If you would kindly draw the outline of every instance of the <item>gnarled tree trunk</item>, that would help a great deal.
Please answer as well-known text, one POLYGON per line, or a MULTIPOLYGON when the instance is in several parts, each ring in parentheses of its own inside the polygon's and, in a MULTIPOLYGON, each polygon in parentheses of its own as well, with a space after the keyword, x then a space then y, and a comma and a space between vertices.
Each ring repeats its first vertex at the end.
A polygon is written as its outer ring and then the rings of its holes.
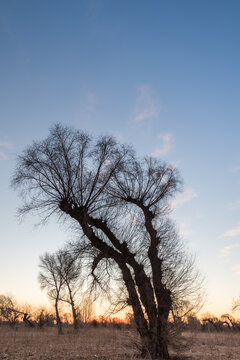
MULTIPOLYGON (((93 219, 86 213, 84 209, 74 209, 63 201, 60 205, 62 210, 79 222, 83 231, 94 247, 100 251, 99 259, 105 257, 114 259, 122 273, 123 279, 129 294, 129 302, 133 309, 136 325, 144 347, 153 360, 166 360, 170 359, 168 348, 167 322, 170 309, 172 304, 170 291, 165 288, 162 283, 158 283, 158 295, 155 294, 156 290, 153 286, 150 279, 145 272, 144 267, 135 260, 134 255, 129 252, 128 248, 117 239, 105 223, 98 219, 93 219), (107 235, 109 240, 113 243, 115 248, 111 247, 98 237, 91 226, 93 224, 107 235), (130 270, 128 265, 133 267, 133 274, 130 270), (147 320, 144 315, 143 306, 147 316, 147 320), (121 253, 115 249, 120 249, 121 253)), ((155 267, 161 274, 161 268, 158 263, 155 267)), ((156 260, 153 255, 152 264, 156 260)), ((157 273, 154 277, 157 278, 157 273)))

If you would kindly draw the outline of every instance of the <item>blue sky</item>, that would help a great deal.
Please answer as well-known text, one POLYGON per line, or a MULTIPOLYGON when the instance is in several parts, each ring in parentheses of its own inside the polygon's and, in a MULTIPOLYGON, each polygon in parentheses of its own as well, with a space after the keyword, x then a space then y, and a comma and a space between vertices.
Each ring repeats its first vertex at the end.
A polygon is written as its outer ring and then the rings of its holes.
POLYGON ((240 25, 239 21, 240 3, 234 0, 130 1, 59 1, 1 0, 0 5, 0 182, 0 225, 1 258, 0 267, 0 293, 10 292, 23 302, 44 302, 46 298, 39 289, 37 279, 39 255, 46 251, 56 251, 72 234, 62 225, 54 221, 43 227, 33 227, 38 220, 30 216, 20 223, 15 216, 20 201, 9 185, 14 168, 17 154, 35 139, 43 139, 47 134, 51 125, 58 122, 82 129, 95 136, 107 133, 113 134, 119 141, 133 144, 139 156, 152 155, 177 165, 184 180, 184 191, 176 198, 172 216, 190 249, 196 253, 198 266, 205 277, 208 295, 206 309, 217 314, 230 311, 233 298, 240 296, 240 148, 239 144, 240 122, 239 88, 240 84, 240 25))

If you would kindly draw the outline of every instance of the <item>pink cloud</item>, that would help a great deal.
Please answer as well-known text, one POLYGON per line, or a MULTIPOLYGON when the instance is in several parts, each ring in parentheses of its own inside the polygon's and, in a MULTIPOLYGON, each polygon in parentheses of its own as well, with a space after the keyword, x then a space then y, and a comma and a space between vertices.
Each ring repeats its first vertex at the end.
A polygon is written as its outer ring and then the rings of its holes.
POLYGON ((135 121, 137 122, 141 122, 144 120, 157 117, 159 113, 159 108, 154 93, 152 89, 149 85, 145 84, 143 84, 138 87, 138 93, 137 102, 135 110, 136 115, 135 116, 135 121))
POLYGON ((4 152, 0 151, 0 159, 2 160, 6 160, 7 158, 6 154, 4 152))
POLYGON ((0 141, 0 147, 9 148, 11 148, 12 144, 11 146, 11 143, 4 141, 0 141))
MULTIPOLYGON (((0 141, 0 148, 11 148, 12 145, 10 145, 12 144, 6 141, 0 141)), ((0 160, 6 160, 7 158, 7 156, 5 152, 4 151, 0 151, 0 160)))
POLYGON ((198 195, 196 191, 197 190, 191 189, 193 188, 188 188, 177 196, 175 200, 171 203, 171 207, 175 208, 180 205, 184 203, 188 202, 197 197, 198 195))
POLYGON ((224 247, 221 249, 219 254, 218 257, 228 257, 230 254, 231 250, 235 248, 239 248, 240 246, 240 244, 235 243, 235 244, 228 245, 224 247))
POLYGON ((240 226, 238 226, 233 228, 232 228, 224 232, 225 233, 221 236, 226 237, 234 237, 240 235, 240 226))
POLYGON ((158 135, 158 138, 162 140, 162 146, 159 148, 155 149, 153 153, 151 155, 154 157, 160 157, 166 155, 172 148, 172 143, 173 137, 171 133, 163 133, 158 135))
POLYGON ((193 230, 191 230, 188 224, 184 223, 180 223, 179 226, 179 232, 181 236, 186 237, 187 237, 193 234, 193 230))
POLYGON ((233 267, 233 269, 235 273, 235 274, 240 275, 240 264, 236 265, 233 267))
POLYGON ((240 200, 237 201, 229 204, 228 207, 229 210, 234 210, 232 211, 236 210, 239 210, 240 208, 240 200))

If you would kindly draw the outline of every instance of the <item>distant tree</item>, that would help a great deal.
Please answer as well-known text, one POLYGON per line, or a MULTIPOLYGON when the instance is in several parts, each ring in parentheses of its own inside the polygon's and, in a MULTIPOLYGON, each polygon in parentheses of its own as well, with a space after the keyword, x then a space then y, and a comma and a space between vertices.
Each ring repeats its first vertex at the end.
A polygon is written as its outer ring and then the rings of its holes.
POLYGON ((74 328, 77 330, 79 326, 78 316, 76 304, 77 298, 78 293, 81 288, 82 279, 81 278, 81 263, 79 257, 73 256, 69 251, 61 250, 56 253, 57 263, 57 268, 59 275, 63 280, 63 285, 62 290, 60 293, 60 300, 70 304, 72 312, 74 328))
POLYGON ((61 320, 59 312, 59 303, 61 295, 61 291, 64 284, 64 280, 62 275, 59 271, 59 265, 57 256, 54 254, 45 253, 44 255, 40 257, 40 261, 39 268, 40 266, 39 281, 40 285, 42 289, 46 289, 48 295, 50 299, 54 301, 54 305, 55 309, 57 325, 59 334, 63 333, 61 320))
POLYGON ((226 314, 221 315, 220 320, 223 324, 227 326, 229 330, 233 330, 234 328, 235 323, 234 319, 230 314, 226 313, 226 314))
POLYGON ((228 315, 230 314, 225 314, 220 317, 220 319, 213 315, 207 313, 203 315, 202 320, 203 324, 203 328, 210 330, 214 330, 218 332, 223 331, 227 330, 226 329, 230 330, 231 328, 231 323, 227 320, 229 320, 228 315))
POLYGON ((199 319, 193 314, 191 314, 187 316, 187 323, 188 327, 190 330, 191 331, 200 331, 201 329, 201 323, 199 319))
POLYGON ((54 313, 50 312, 46 307, 42 306, 35 310, 33 315, 36 323, 37 325, 40 329, 44 327, 45 325, 52 326, 54 323, 55 317, 54 313))
POLYGON ((55 306, 57 322, 60 334, 62 331, 61 321, 58 306, 60 301, 67 303, 71 306, 74 327, 76 331, 79 325, 78 320, 78 315, 76 306, 77 296, 81 287, 81 264, 78 256, 74 256, 69 252, 65 250, 60 250, 53 254, 46 253, 43 257, 40 257, 40 266, 41 270, 39 276, 39 280, 42 288, 47 288, 49 297, 55 301, 55 306))
POLYGON ((8 323, 12 326, 14 326, 18 321, 22 314, 22 313, 19 308, 19 306, 16 301, 12 296, 0 295, 0 316, 3 320, 8 321, 8 323))
POLYGON ((169 201, 180 188, 180 178, 176 169, 150 157, 138 160, 131 148, 117 143, 112 137, 104 136, 93 145, 88 135, 57 124, 52 129, 48 138, 40 142, 35 142, 24 151, 18 159, 18 165, 12 182, 15 187, 21 189, 26 201, 19 213, 35 212, 46 220, 52 213, 63 215, 79 225, 82 235, 79 240, 79 254, 86 259, 91 269, 91 273, 97 284, 103 289, 110 292, 119 283, 120 288, 125 288, 121 301, 132 307, 136 326, 142 340, 143 350, 150 355, 152 359, 169 360, 168 345, 168 320, 170 311, 183 301, 194 303, 200 297, 200 286, 193 258, 188 256, 181 241, 168 217, 169 201))
POLYGON ((20 307, 14 298, 11 296, 0 295, 0 317, 6 321, 7 320, 11 326, 15 325, 19 320, 22 320, 26 325, 30 327, 34 327, 34 322, 31 320, 30 307, 29 305, 21 306, 21 309, 20 307))
POLYGON ((86 324, 86 323, 90 322, 94 314, 93 305, 93 303, 90 297, 86 297, 88 298, 83 298, 81 302, 79 304, 77 308, 78 315, 81 322, 86 324))
POLYGON ((235 319, 233 316, 227 313, 221 316, 221 320, 225 322, 227 325, 228 323, 228 327, 235 331, 235 330, 240 331, 240 325, 235 319))
POLYGON ((240 310, 240 297, 239 297, 235 299, 234 298, 232 305, 232 311, 235 312, 240 310))

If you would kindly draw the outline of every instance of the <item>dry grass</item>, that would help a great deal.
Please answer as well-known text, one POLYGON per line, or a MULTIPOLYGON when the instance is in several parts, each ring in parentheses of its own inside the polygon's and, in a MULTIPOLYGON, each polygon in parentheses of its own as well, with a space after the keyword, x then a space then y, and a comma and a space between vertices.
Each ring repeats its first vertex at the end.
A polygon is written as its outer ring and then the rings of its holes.
MULTIPOLYGON (((58 336, 56 332, 56 328, 50 328, 42 330, 22 328, 17 330, 13 330, 6 326, 0 326, 0 359, 11 360, 88 360, 96 359, 100 360, 128 360, 139 359, 134 342, 138 340, 137 334, 132 330, 125 329, 121 330, 113 328, 82 328, 76 335, 71 330, 65 329, 65 334, 58 336)), ((225 360, 229 359, 236 360, 240 360, 240 334, 236 333, 193 333, 187 332, 183 334, 184 340, 188 342, 190 346, 177 355, 182 359, 201 360, 225 360)))
POLYGON ((188 348, 181 353, 184 359, 203 360, 225 360, 229 359, 234 360, 240 360, 240 333, 226 332, 219 333, 215 332, 210 333, 208 332, 187 332, 183 334, 183 336, 189 345, 188 348))
POLYGON ((50 328, 42 330, 22 328, 16 331, 8 328, 5 325, 0 328, 0 359, 19 360, 49 360, 53 359, 62 360, 99 359, 103 360, 112 359, 133 359, 136 352, 132 344, 132 333, 126 330, 110 329, 81 328, 76 335, 71 329, 65 331, 64 335, 57 335, 56 328, 50 328))

